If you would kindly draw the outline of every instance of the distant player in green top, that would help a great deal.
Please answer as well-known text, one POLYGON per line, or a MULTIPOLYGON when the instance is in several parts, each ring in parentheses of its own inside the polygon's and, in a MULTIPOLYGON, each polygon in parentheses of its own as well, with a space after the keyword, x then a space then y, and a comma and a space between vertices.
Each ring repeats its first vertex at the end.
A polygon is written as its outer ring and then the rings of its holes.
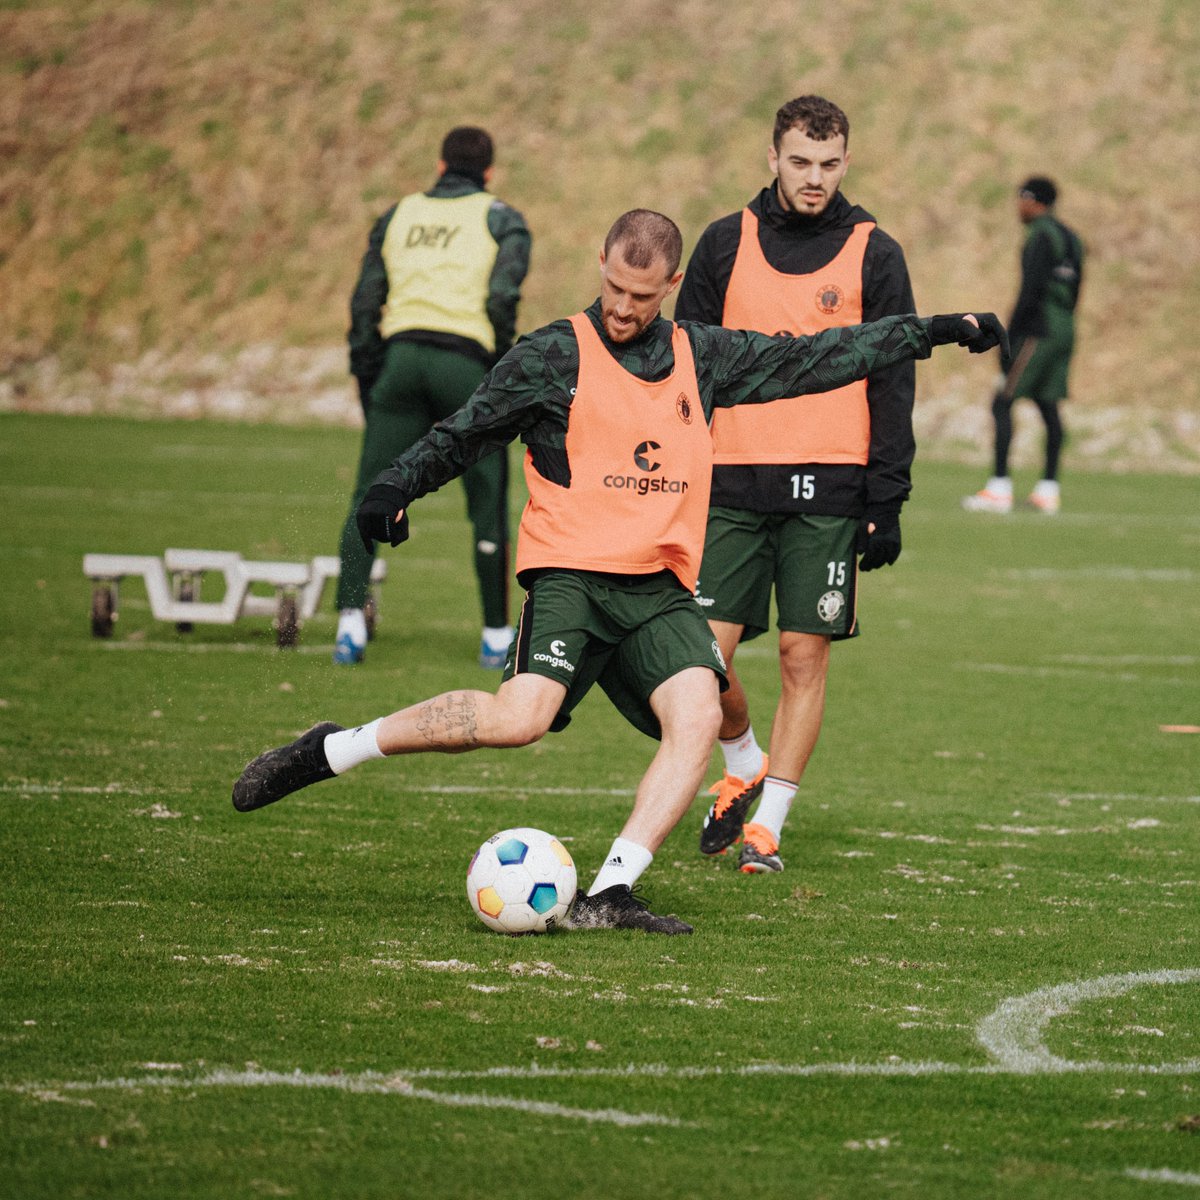
MULTIPOLYGON (((357 381, 366 419, 357 480, 342 534, 335 663, 352 664, 363 660, 367 638, 365 606, 373 554, 364 549, 353 516, 373 478, 436 423, 458 410, 513 342, 520 289, 528 269, 531 238, 521 214, 485 190, 493 171, 493 139, 481 128, 462 126, 449 131, 442 144, 436 183, 430 190, 406 196, 381 216, 372 229, 351 303, 350 368, 357 381)), ((502 668, 513 633, 509 624, 508 456, 500 452, 482 459, 462 476, 474 538, 474 558, 483 612, 481 666, 502 668)))
POLYGON ((1017 191, 1017 211, 1028 231, 1021 258, 1022 276, 1020 290, 1008 328, 1014 354, 992 402, 995 423, 994 474, 982 490, 962 500, 967 511, 1007 513, 1012 510, 1013 492, 1008 463, 1012 431, 1011 409, 1014 401, 1028 396, 1037 406, 1046 427, 1045 470, 1027 502, 1035 509, 1051 515, 1060 511, 1058 468, 1064 434, 1057 404, 1068 395, 1067 381, 1075 334, 1074 313, 1081 289, 1084 251, 1079 236, 1056 217, 1054 209, 1058 191, 1052 179, 1031 176, 1017 191))

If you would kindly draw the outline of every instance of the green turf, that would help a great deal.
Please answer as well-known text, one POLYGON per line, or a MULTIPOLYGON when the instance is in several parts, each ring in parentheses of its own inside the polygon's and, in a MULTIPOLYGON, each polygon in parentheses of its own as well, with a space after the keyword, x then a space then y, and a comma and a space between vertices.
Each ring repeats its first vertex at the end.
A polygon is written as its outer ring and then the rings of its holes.
MULTIPOLYGON (((783 841, 784 874, 753 878, 696 854, 700 801, 644 878, 655 907, 695 922, 691 939, 599 932, 512 939, 487 932, 468 909, 462 879, 474 847, 499 827, 532 823, 565 838, 587 883, 620 825, 653 744, 622 724, 598 693, 565 732, 525 750, 376 763, 253 815, 233 812, 229 787, 248 757, 320 719, 359 722, 452 686, 495 684, 474 662, 480 629, 459 487, 414 505, 412 543, 390 554, 378 634, 361 669, 332 668, 330 598, 294 651, 278 651, 266 617, 182 633, 155 621, 137 584, 124 587, 115 637, 91 638, 82 554, 194 547, 297 560, 334 550, 358 440, 350 431, 0 416, 0 812, 5 879, 0 957, 0 1192, 17 1197, 439 1196, 1112 1197, 1183 1194, 1200 1180, 1200 737, 1161 727, 1200 724, 1200 510, 1185 478, 1065 474, 1063 515, 976 516, 957 508, 979 473, 919 463, 900 564, 862 581, 863 638, 835 648, 826 727, 783 841), (1081 990, 1003 1008, 1004 1002, 1073 983, 1081 990)), ((775 694, 770 637, 738 659, 764 741, 775 694)))

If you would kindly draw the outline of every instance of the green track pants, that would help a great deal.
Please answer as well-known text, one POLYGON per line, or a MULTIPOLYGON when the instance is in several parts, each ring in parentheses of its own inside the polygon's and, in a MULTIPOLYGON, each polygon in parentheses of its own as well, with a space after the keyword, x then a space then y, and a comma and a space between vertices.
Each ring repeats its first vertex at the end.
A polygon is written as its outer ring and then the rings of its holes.
MULTIPOLYGON (((393 342, 388 348, 383 370, 370 392, 357 479, 341 539, 341 567, 336 600, 338 609, 364 607, 373 557, 366 552, 356 526, 355 513, 364 494, 379 473, 441 420, 462 406, 486 374, 483 365, 461 354, 413 342, 393 342)), ((474 565, 479 585, 483 625, 499 628, 508 624, 509 599, 508 472, 507 456, 502 450, 477 463, 462 476, 474 540, 474 565)))

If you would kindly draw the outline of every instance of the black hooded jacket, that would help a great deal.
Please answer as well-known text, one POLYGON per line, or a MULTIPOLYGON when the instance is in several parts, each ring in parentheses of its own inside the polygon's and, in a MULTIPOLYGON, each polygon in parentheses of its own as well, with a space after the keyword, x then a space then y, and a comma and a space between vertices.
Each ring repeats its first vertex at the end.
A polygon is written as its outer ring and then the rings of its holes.
MULTIPOLYGON (((714 468, 712 504, 756 511, 802 511, 858 517, 865 513, 898 512, 911 491, 911 466, 915 452, 912 420, 916 370, 911 361, 874 372, 867 378, 870 438, 867 464, 718 465, 714 468), (791 477, 800 471, 819 477, 816 499, 808 502, 794 500, 791 477)), ((810 218, 781 208, 773 183, 748 204, 758 220, 760 245, 767 262, 780 273, 807 274, 820 270, 838 255, 856 224, 875 218, 837 193, 821 215, 810 218)), ((702 234, 688 264, 675 309, 675 319, 722 324, 726 294, 741 237, 741 211, 714 221, 702 234)), ((916 311, 907 267, 900 244, 877 227, 870 233, 863 265, 863 322, 916 311)))

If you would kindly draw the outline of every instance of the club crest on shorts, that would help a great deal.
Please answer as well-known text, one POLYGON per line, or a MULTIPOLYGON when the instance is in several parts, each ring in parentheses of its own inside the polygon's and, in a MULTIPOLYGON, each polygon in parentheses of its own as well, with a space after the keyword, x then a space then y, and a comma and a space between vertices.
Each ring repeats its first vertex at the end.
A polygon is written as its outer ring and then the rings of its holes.
POLYGON ((844 593, 840 591, 832 590, 822 595, 817 604, 817 613, 821 620, 827 623, 834 623, 842 613, 846 605, 846 599, 844 593))
POLYGON ((727 669, 727 665, 720 648, 718 641, 715 638, 712 643, 712 649, 715 657, 723 669, 727 669))

